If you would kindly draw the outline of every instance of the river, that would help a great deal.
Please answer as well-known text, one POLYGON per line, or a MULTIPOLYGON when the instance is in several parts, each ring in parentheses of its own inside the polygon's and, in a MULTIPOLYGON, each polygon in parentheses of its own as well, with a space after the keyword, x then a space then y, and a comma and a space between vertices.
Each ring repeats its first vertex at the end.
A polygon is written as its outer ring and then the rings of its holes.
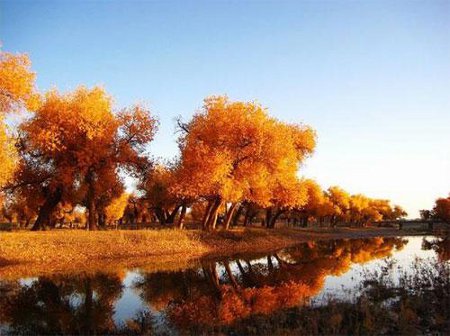
POLYGON ((119 269, 115 272, 90 272, 81 270, 73 274, 60 274, 12 279, 0 279, 0 334, 157 334, 166 335, 189 334, 289 334, 301 330, 308 333, 330 332, 335 329, 323 329, 320 323, 335 323, 339 334, 343 317, 338 304, 354 305, 361 304, 360 296, 368 287, 369 279, 387 279, 395 286, 401 285, 402 277, 415 274, 417 263, 448 263, 450 253, 448 240, 430 236, 412 236, 391 238, 347 239, 323 241, 312 241, 289 248, 264 254, 250 254, 195 260, 189 267, 175 271, 146 271, 145 267, 138 269, 119 269), (306 326, 301 320, 312 316, 317 319, 306 326), (330 313, 330 302, 335 304, 336 312, 330 313), (324 306, 328 315, 323 316, 324 306))

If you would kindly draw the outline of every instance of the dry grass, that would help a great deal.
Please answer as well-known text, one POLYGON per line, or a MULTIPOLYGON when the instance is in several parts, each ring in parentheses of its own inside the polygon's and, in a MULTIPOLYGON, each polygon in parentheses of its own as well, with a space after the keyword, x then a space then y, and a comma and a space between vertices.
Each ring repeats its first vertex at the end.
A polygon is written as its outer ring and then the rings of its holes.
POLYGON ((59 230, 43 232, 23 232, 0 233, 0 277, 7 278, 21 276, 64 272, 115 271, 121 269, 145 266, 149 270, 173 270, 186 267, 194 260, 206 255, 220 256, 254 252, 263 252, 278 249, 312 239, 350 238, 399 235, 399 231, 391 229, 277 229, 273 230, 261 229, 244 229, 241 228, 229 231, 207 232, 192 230, 176 230, 104 231, 90 232, 78 230, 59 230))

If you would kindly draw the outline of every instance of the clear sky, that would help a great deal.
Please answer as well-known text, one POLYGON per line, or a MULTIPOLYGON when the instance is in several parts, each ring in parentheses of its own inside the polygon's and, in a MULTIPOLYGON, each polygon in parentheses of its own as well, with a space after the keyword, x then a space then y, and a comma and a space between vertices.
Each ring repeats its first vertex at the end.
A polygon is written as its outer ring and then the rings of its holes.
POLYGON ((153 155, 169 158, 177 154, 174 132, 174 118, 180 114, 186 119, 201 106, 203 97, 214 94, 227 94, 231 99, 256 100, 268 108, 271 114, 282 120, 310 124, 318 131, 318 145, 315 155, 305 163, 301 174, 317 179, 322 186, 339 185, 353 193, 361 192, 373 197, 388 198, 405 207, 412 217, 418 216, 418 209, 431 208, 435 198, 450 193, 450 1, 328 1, 324 2, 278 1, 160 1, 98 1, 94 2, 48 1, 0 1, 0 37, 5 51, 29 53, 38 76, 37 83, 41 91, 56 86, 63 90, 73 89, 79 84, 93 85, 101 84, 114 96, 118 107, 137 102, 146 102, 160 119, 160 131, 150 150, 153 155))

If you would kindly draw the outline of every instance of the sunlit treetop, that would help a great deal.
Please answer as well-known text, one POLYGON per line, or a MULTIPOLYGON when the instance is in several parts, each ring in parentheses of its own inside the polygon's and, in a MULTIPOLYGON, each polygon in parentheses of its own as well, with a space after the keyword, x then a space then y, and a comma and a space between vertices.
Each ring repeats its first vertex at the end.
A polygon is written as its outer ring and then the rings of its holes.
POLYGON ((29 59, 26 55, 16 55, 0 51, 0 187, 2 187, 11 179, 15 169, 17 160, 17 154, 13 145, 12 139, 8 136, 7 128, 4 121, 4 114, 19 111, 24 108, 31 110, 35 109, 39 104, 39 96, 35 90, 35 75, 31 70, 31 63, 29 59))
POLYGON ((183 126, 183 133, 179 141, 181 150, 181 173, 184 177, 180 186, 181 192, 193 196, 217 196, 231 202, 236 202, 245 199, 263 204, 267 204, 273 197, 272 188, 291 184, 303 159, 313 151, 315 144, 315 133, 307 126, 286 124, 269 116, 266 109, 254 102, 232 102, 225 96, 213 96, 205 99, 203 108, 197 112, 189 123, 183 126))
POLYGON ((62 94, 55 90, 48 92, 41 107, 37 110, 33 118, 21 127, 28 133, 34 135, 31 138, 34 146, 39 148, 44 153, 53 154, 76 150, 85 152, 92 149, 92 145, 101 148, 102 143, 109 142, 114 137, 117 124, 111 109, 111 98, 107 95, 103 89, 97 87, 91 90, 84 87, 80 87, 72 93, 62 94))
POLYGON ((0 112, 5 113, 10 112, 14 112, 23 108, 30 110, 34 110, 39 104, 39 96, 35 91, 35 73, 31 71, 31 62, 27 55, 16 55, 9 53, 0 51, 0 112))

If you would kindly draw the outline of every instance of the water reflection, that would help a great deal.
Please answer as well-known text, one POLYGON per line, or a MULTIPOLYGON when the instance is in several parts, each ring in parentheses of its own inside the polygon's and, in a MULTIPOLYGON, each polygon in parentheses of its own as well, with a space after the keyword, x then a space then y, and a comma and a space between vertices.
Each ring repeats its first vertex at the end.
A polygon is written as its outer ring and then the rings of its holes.
POLYGON ((421 243, 424 251, 408 250, 408 260, 413 260, 417 254, 436 251, 438 258, 448 260, 449 250, 448 240, 432 238, 422 240, 419 236, 407 238, 380 238, 308 242, 295 247, 265 255, 248 255, 215 259, 203 259, 189 268, 176 272, 146 272, 138 270, 131 272, 84 274, 65 276, 39 277, 27 280, 0 281, 0 323, 6 331, 16 334, 89 334, 158 332, 165 333, 205 333, 221 326, 228 326, 253 316, 269 316, 285 309, 309 304, 312 298, 317 298, 329 289, 326 280, 331 278, 344 279, 349 283, 359 281, 352 274, 354 267, 375 268, 373 261, 396 255, 408 245, 421 243))
POLYGON ((422 246, 424 250, 434 250, 438 256, 439 260, 442 261, 449 261, 450 259, 450 236, 445 236, 447 237, 436 239, 437 238, 431 239, 424 239, 423 242, 422 246))
POLYGON ((115 302, 122 292, 122 284, 119 276, 102 274, 88 275, 71 276, 39 277, 28 285, 22 285, 19 281, 3 283, 1 291, 5 294, 0 298, 0 318, 3 323, 8 324, 13 333, 28 334, 34 333, 39 334, 49 333, 54 334, 67 334, 74 333, 87 334, 107 332, 115 327, 112 317, 115 302))

